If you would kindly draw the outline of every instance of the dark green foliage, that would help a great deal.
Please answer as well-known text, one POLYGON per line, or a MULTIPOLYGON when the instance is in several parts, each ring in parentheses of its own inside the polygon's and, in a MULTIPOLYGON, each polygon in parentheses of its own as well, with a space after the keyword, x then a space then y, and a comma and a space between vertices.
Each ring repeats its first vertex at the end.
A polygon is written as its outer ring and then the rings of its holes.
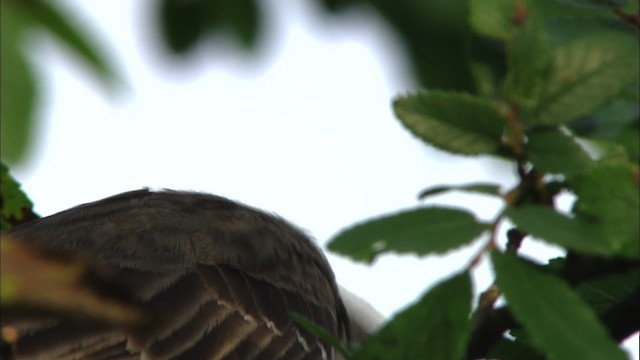
POLYGON ((457 360, 462 358, 466 351, 466 344, 471 328, 469 317, 471 306, 471 281, 468 272, 463 272, 436 285, 415 304, 409 307, 399 314, 368 341, 362 347, 352 359, 365 360, 427 359, 434 360, 457 360))
MULTIPOLYGON (((442 185, 422 191, 420 199, 451 190, 479 192, 503 197, 504 209, 493 222, 465 235, 465 227, 471 226, 470 215, 463 222, 460 211, 443 217, 429 207, 374 219, 338 234, 328 247, 357 260, 369 261, 385 250, 412 252, 419 255, 443 252, 472 241, 484 228, 492 231, 483 253, 496 248, 496 230, 505 217, 517 226, 519 237, 510 237, 507 254, 491 251, 498 289, 506 297, 506 308, 492 308, 498 295, 483 295, 474 316, 474 331, 468 343, 467 356, 506 359, 540 359, 546 357, 562 359, 625 359, 616 343, 640 328, 636 318, 639 291, 640 257, 638 145, 639 108, 638 103, 638 27, 617 3, 608 1, 581 1, 469 0, 469 22, 477 49, 467 59, 478 84, 477 91, 459 92, 442 91, 438 86, 396 99, 393 107, 400 121, 422 141, 445 151, 465 155, 493 155, 512 160, 521 180, 514 188, 501 192, 492 184, 442 185), (571 261, 556 261, 551 273, 517 257, 518 243, 527 240, 529 235, 570 250, 571 261), (578 197, 569 214, 558 211, 554 205, 555 197, 564 190, 578 197), (506 339, 502 334, 509 330, 517 339, 506 339)), ((443 345, 443 338, 418 346, 383 336, 401 320, 400 315, 364 344, 361 351, 355 351, 354 359, 427 359, 428 349, 443 345)), ((430 332, 416 324, 413 337, 430 332)), ((468 338, 463 329, 450 337, 468 338)), ((424 298, 442 290, 437 285, 424 298)))
MULTIPOLYGON (((330 242, 329 248, 359 261, 370 262, 385 253, 441 254, 480 239, 485 244, 457 275, 433 287, 415 304, 399 314, 368 340, 342 352, 352 359, 460 359, 465 357, 507 359, 625 359, 617 344, 640 328, 637 316, 640 299, 640 213, 638 161, 640 157, 638 3, 621 0, 459 0, 451 1, 319 0, 332 13, 355 5, 373 7, 396 31, 407 50, 423 90, 393 100, 394 112, 403 125, 421 141, 447 152, 468 156, 500 156, 518 170, 519 182, 510 189, 499 189, 496 184, 441 185, 424 190, 419 196, 424 199, 447 191, 479 192, 503 199, 503 209, 491 223, 481 223, 465 210, 432 207, 412 209, 379 217, 345 229, 330 242), (568 250, 568 255, 542 268, 517 256, 519 242, 529 241, 529 235, 568 250), (470 274, 480 257, 490 254, 495 272, 497 289, 482 296, 472 318, 469 314, 472 296, 470 274), (498 252, 501 225, 508 218, 516 225, 504 252, 498 252), (575 195, 575 205, 567 212, 556 209, 555 198, 562 192, 575 195), (493 307, 500 293, 507 299, 505 307, 493 307), (517 339, 504 337, 507 332, 517 339)), ((2 157, 16 161, 23 152, 38 88, 20 44, 22 34, 37 23, 76 52, 103 81, 110 82, 114 73, 92 43, 53 7, 38 1, 32 9, 11 0, 2 1, 2 157)), ((226 31, 247 49, 256 44, 262 19, 259 1, 158 0, 162 37, 174 55, 185 55, 197 47, 205 37, 226 31)), ((2 228, 30 214, 30 203, 2 167, 2 228)), ((296 320, 328 342, 338 344, 302 318, 296 320)))
POLYGON ((39 90, 32 66, 25 57, 24 39, 27 33, 33 31, 43 31, 51 35, 86 64, 103 86, 109 90, 113 90, 119 81, 119 76, 102 52, 102 47, 89 37, 86 30, 79 27, 71 20, 69 15, 61 11, 50 1, 33 0, 26 3, 14 0, 1 1, 1 53, 2 75, 0 81, 2 99, 0 106, 2 145, 2 160, 10 162, 17 162, 23 160, 28 150, 28 144, 31 136, 34 108, 39 97, 39 90))
POLYGON ((193 1, 173 0, 160 0, 159 15, 163 39, 171 51, 179 56, 190 52, 208 35, 227 30, 235 37, 240 44, 247 48, 251 48, 255 44, 259 31, 261 16, 259 7, 255 0, 224 1, 218 0, 197 0, 193 1))
POLYGON ((570 359, 574 358, 599 360, 604 359, 626 359, 625 355, 608 336, 595 314, 566 283, 554 276, 543 272, 513 255, 505 255, 494 252, 492 256, 497 282, 515 316, 526 328, 533 342, 544 352, 554 358, 563 359, 570 359))
POLYGON ((19 223, 30 220, 36 217, 32 210, 32 203, 26 195, 20 188, 20 184, 11 176, 7 167, 4 163, 0 163, 0 230, 5 230, 19 223))

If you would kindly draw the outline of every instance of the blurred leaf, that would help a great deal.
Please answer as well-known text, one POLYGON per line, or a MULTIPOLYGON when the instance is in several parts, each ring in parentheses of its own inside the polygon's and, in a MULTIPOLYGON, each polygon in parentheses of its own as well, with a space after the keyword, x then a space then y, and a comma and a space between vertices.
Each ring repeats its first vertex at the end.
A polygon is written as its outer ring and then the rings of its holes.
POLYGON ((625 273, 618 273, 599 277, 579 284, 576 290, 585 302, 599 314, 603 313, 631 294, 640 285, 640 270, 636 269, 625 273))
POLYGON ((468 0, 424 1, 403 0, 399 1, 377 0, 367 1, 390 23, 400 36, 408 51, 409 56, 417 73, 417 78, 422 86, 432 89, 459 91, 475 93, 475 82, 472 74, 469 54, 471 37, 471 29, 468 19, 468 0))
POLYGON ((102 278, 89 268, 88 264, 82 261, 38 248, 17 240, 10 235, 5 235, 0 243, 1 269, 0 273, 2 286, 0 294, 3 316, 7 316, 14 311, 22 312, 43 313, 57 317, 70 317, 78 319, 89 320, 115 325, 140 325, 146 317, 142 310, 123 294, 110 286, 108 280, 102 278))
POLYGON ((499 195, 499 191, 500 187, 498 184, 484 183, 474 183, 470 184, 462 185, 437 186, 431 187, 424 190, 418 195, 418 198, 421 199, 438 194, 445 192, 452 191, 463 191, 468 192, 485 194, 492 195, 499 195))
POLYGON ((394 109, 397 116, 401 121, 412 133, 431 145, 446 151, 467 155, 490 154, 496 153, 500 147, 503 128, 503 119, 497 107, 491 100, 460 93, 436 91, 422 91, 416 94, 394 100, 394 109))
POLYGON ((3 161, 14 163, 24 160, 27 153, 30 138, 35 106, 38 95, 38 91, 32 70, 25 58, 22 47, 24 34, 29 27, 28 19, 25 19, 21 10, 14 2, 0 1, 0 62, 1 66, 0 87, 0 151, 3 161))
POLYGON ((507 43, 507 62, 508 68, 504 89, 507 100, 527 109, 533 107, 538 100, 543 89, 543 86, 549 75, 551 54, 541 22, 534 7, 526 5, 524 1, 515 1, 519 14, 513 15, 513 22, 517 24, 512 32, 512 36, 507 43))
POLYGON ((33 205, 27 196, 20 188, 20 184, 10 175, 8 169, 4 163, 0 163, 0 209, 1 213, 0 220, 0 230, 4 230, 24 221, 30 220, 36 217, 32 210, 33 205))
POLYGON ((528 141, 526 148, 528 159, 534 166, 538 170, 554 174, 563 174, 570 178, 586 170, 593 162, 581 146, 575 142, 574 138, 564 133, 557 128, 538 128, 527 133, 528 141))
POLYGON ((585 253, 604 255, 612 255, 614 252, 614 246, 592 232, 592 227, 578 220, 567 217, 556 212, 552 208, 538 205, 525 205, 510 209, 505 214, 515 223, 519 229, 547 242, 585 253))
POLYGON ((470 14, 470 22, 473 29, 476 33, 506 40, 511 37, 511 33, 513 26, 513 16, 515 12, 515 1, 511 0, 469 0, 470 14))
POLYGON ((469 243, 487 229, 488 225, 477 221, 472 215, 465 211, 447 208, 429 207, 404 212, 375 219, 355 226, 340 233, 329 243, 328 248, 333 251, 349 256, 355 260, 371 262, 380 253, 392 251, 400 253, 415 253, 419 255, 434 253, 443 253, 469 243))
POLYGON ((341 354, 349 359, 350 353, 342 344, 340 340, 335 338, 330 332, 323 327, 320 326, 304 316, 294 311, 290 312, 291 319, 304 328, 313 334, 319 339, 323 342, 329 344, 341 354))
POLYGON ((599 12, 592 16, 576 15, 572 16, 564 15, 558 15, 544 19, 544 29, 550 44, 553 46, 559 46, 584 36, 592 36, 602 32, 618 32, 619 34, 628 33, 633 30, 631 25, 614 16, 612 12, 603 13, 599 12))
POLYGON ((551 18, 559 16, 569 16, 592 17, 609 17, 614 18, 618 16, 610 9, 606 9, 610 11, 601 11, 604 9, 593 7, 576 6, 570 3, 571 0, 564 1, 562 0, 537 0, 540 9, 545 18, 551 18))
POLYGON ((249 48, 254 45, 259 32, 260 16, 260 10, 257 3, 253 0, 237 0, 233 1, 218 1, 217 10, 221 13, 215 18, 227 23, 245 48, 249 48))
POLYGON ((637 38, 624 34, 618 34, 607 32, 582 37, 557 48, 554 50, 552 75, 546 86, 544 93, 536 108, 532 112, 530 122, 538 124, 564 124, 590 114, 607 103, 627 87, 638 82, 639 71, 637 65, 639 61, 637 42, 637 38))
POLYGON ((634 180, 634 169, 627 165, 615 163, 604 163, 594 167, 589 171, 576 179, 574 183, 574 190, 578 198, 574 206, 574 213, 583 221, 592 224, 594 235, 602 237, 615 250, 618 255, 634 258, 640 257, 640 202, 639 188, 634 180))
POLYGON ((613 150, 619 159, 621 154, 625 154, 621 158, 629 159, 633 162, 637 163, 640 158, 640 103, 638 98, 634 96, 636 99, 621 99, 614 101, 590 116, 570 124, 572 130, 582 136, 588 136, 587 141, 593 143, 604 151, 605 154, 611 154, 613 150))
POLYGON ((111 89, 116 85, 118 78, 115 70, 107 60, 102 53, 102 47, 87 36, 88 32, 87 29, 80 28, 65 14, 56 8, 51 1, 38 0, 34 0, 23 6, 24 10, 28 12, 30 17, 52 34, 62 43, 74 51, 83 60, 90 66, 106 88, 111 89))
POLYGON ((470 334, 471 284, 470 276, 466 271, 444 281, 435 286, 420 299, 418 303, 414 304, 397 315, 379 331, 362 344, 361 350, 355 354, 354 359, 362 360, 369 359, 384 360, 411 359, 448 360, 458 360, 463 358, 466 351, 467 340, 470 334))
POLYGON ((566 283, 552 275, 546 273, 512 255, 505 255, 495 252, 491 255, 497 283, 503 293, 513 314, 526 329, 533 342, 550 357, 560 359, 603 360, 626 360, 626 355, 609 336, 594 313, 566 283))
POLYGON ((170 50, 177 54, 184 54, 192 50, 205 33, 210 24, 210 19, 212 15, 211 0, 192 0, 188 1, 178 0, 160 0, 160 23, 162 36, 170 50))
POLYGON ((557 1, 578 6, 596 8, 600 8, 604 10, 610 10, 618 6, 624 6, 629 0, 557 0, 557 1))
POLYGON ((640 117, 640 107, 638 99, 629 100, 625 99, 620 99, 612 102, 594 113, 590 116, 571 123, 570 126, 575 133, 581 136, 587 136, 592 138, 611 139, 617 139, 621 134, 637 124, 640 117))

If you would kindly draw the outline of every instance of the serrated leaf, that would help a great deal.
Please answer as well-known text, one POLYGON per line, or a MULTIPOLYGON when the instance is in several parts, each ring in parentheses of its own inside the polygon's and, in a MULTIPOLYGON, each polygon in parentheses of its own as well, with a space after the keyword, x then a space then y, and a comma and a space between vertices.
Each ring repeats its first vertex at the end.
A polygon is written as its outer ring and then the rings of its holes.
POLYGON ((488 228, 488 224, 480 223, 468 212, 456 209, 436 207, 427 207, 403 212, 378 218, 355 226, 340 233, 329 243, 328 248, 333 251, 346 255, 356 260, 371 262, 378 255, 383 252, 414 253, 421 255, 433 253, 443 253, 469 243, 477 237, 488 228))
POLYGON ((528 141, 526 147, 527 157, 537 170, 555 174, 564 174, 568 179, 586 170, 593 162, 588 155, 580 145, 576 143, 573 137, 564 133, 559 128, 538 128, 527 133, 528 141))
POLYGON ((462 359, 466 351, 467 340, 470 334, 471 284, 470 276, 466 271, 448 279, 435 286, 428 292, 415 304, 398 314, 377 333, 364 342, 360 351, 356 353, 353 359, 362 360, 368 359, 385 360, 410 359, 457 360, 462 359))
POLYGON ((116 72, 102 52, 102 47, 87 35, 89 32, 85 29, 79 28, 69 17, 54 6, 52 2, 39 0, 30 2, 23 7, 37 23, 45 28, 63 44, 72 50, 84 61, 89 65, 105 87, 111 90, 117 83, 118 77, 116 72))
POLYGON ((539 98, 545 82, 549 75, 551 54, 541 22, 535 8, 521 1, 522 22, 512 31, 512 35, 507 44, 507 62, 508 70, 504 86, 504 90, 508 100, 523 108, 527 109, 535 105, 539 98))
POLYGON ((574 184, 574 189, 578 198, 573 209, 579 219, 592 225, 593 231, 603 238, 615 251, 617 255, 634 258, 640 257, 640 202, 639 190, 634 178, 634 169, 626 164, 612 163, 604 163, 596 166, 582 176, 575 179, 574 184))
POLYGON ((460 93, 437 91, 422 91, 416 94, 397 99, 394 103, 394 109, 397 116, 406 128, 419 138, 436 147, 446 151, 467 155, 490 154, 496 153, 500 147, 503 128, 503 119, 497 107, 491 100, 460 93))
POLYGON ((16 3, 3 1, 0 4, 0 63, 2 67, 2 74, 0 78, 0 139, 0 151, 3 161, 14 163, 24 160, 28 152, 35 103, 39 93, 32 70, 25 58, 23 46, 23 36, 30 27, 16 3))
POLYGON ((638 82, 638 49, 635 38, 626 34, 616 34, 612 32, 604 32, 579 38, 555 49, 553 57, 553 67, 552 74, 545 87, 541 99, 530 115, 528 122, 534 124, 564 124, 590 114, 607 103, 627 87, 638 82))
POLYGON ((525 328, 535 345, 552 358, 565 359, 598 360, 606 359, 613 360, 626 360, 626 355, 609 336, 594 313, 566 283, 552 275, 543 272, 513 255, 504 255, 494 251, 491 256, 496 276, 497 283, 514 315, 525 328))
POLYGON ((491 195, 499 195, 500 186, 496 184, 486 183, 471 183, 473 184, 457 185, 452 185, 436 186, 428 188, 422 191, 418 196, 419 199, 424 199, 427 197, 431 196, 445 192, 452 191, 460 191, 476 193, 491 195))
POLYGON ((552 208, 538 205, 525 205, 510 209, 505 213, 517 226, 521 230, 549 243, 558 245, 581 252, 608 256, 613 254, 615 250, 612 245, 605 240, 597 236, 590 225, 581 221, 567 217, 556 212, 552 208))

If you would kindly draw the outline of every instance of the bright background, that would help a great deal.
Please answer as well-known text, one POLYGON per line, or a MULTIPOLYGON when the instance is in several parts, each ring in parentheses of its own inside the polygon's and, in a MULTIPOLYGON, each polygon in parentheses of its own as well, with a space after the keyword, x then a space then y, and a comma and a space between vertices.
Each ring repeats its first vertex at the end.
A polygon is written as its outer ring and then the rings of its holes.
MULTIPOLYGON (((211 192, 274 212, 299 225, 322 245, 345 226, 378 215, 420 205, 416 197, 420 190, 432 185, 484 181, 501 183, 505 189, 516 183, 515 172, 508 163, 489 158, 464 158, 439 152, 415 140, 392 115, 391 98, 417 88, 411 77, 408 60, 390 30, 372 14, 356 9, 343 19, 323 17, 313 2, 292 0, 262 0, 265 22, 257 53, 248 55, 225 39, 214 39, 185 61, 171 59, 158 40, 154 1, 95 1, 68 0, 62 2, 81 24, 92 30, 105 44, 127 81, 126 92, 113 96, 105 92, 76 59, 47 38, 35 37, 29 49, 35 56, 44 87, 33 153, 29 161, 12 170, 43 216, 77 205, 143 186, 211 192)), ((482 244, 477 243, 442 257, 381 256, 372 266, 357 264, 334 254, 327 254, 339 282, 389 316, 415 300, 435 282, 463 268, 482 244)), ((470 208, 482 220, 492 220, 502 203, 485 196, 451 193, 428 202, 470 208)), ((542 261, 562 254, 557 250, 527 239, 521 251, 542 261)), ((477 290, 484 290, 492 279, 485 261, 475 272, 477 290)), ((626 343, 638 359, 638 334, 626 343)), ((565 198, 560 206, 567 206, 572 199, 565 198)))

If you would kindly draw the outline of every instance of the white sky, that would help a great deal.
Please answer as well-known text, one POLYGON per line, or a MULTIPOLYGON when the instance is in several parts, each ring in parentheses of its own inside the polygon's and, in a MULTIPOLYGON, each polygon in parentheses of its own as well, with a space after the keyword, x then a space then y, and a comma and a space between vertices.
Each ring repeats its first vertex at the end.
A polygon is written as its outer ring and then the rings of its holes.
MULTIPOLYGON (((516 181, 509 165, 489 158, 481 161, 444 154, 422 144, 403 129, 390 110, 391 98, 416 88, 399 44, 382 25, 363 13, 351 13, 344 21, 322 17, 312 1, 265 0, 265 33, 256 56, 245 56, 232 44, 222 39, 212 41, 185 62, 171 60, 157 42, 153 1, 93 1, 67 0, 68 8, 110 47, 109 51, 126 77, 128 89, 118 97, 108 96, 74 58, 46 39, 38 39, 33 48, 44 84, 36 148, 29 162, 13 170, 42 216, 73 206, 144 186, 203 191, 218 194, 275 212, 305 229, 322 244, 342 228, 366 218, 419 205, 415 195, 425 187, 436 184, 493 181, 508 186, 516 181)), ((328 253, 339 282, 374 305, 387 317, 415 300, 429 285, 464 267, 478 247, 478 243, 444 257, 382 256, 370 267, 328 253)), ((483 221, 493 218, 501 203, 483 196, 449 194, 430 202, 471 208, 483 221)), ((545 261, 559 252, 528 240, 521 251, 545 261)), ((478 289, 483 289, 490 283, 490 274, 485 263, 475 272, 478 289)), ((627 345, 637 353, 638 335, 627 345)))

